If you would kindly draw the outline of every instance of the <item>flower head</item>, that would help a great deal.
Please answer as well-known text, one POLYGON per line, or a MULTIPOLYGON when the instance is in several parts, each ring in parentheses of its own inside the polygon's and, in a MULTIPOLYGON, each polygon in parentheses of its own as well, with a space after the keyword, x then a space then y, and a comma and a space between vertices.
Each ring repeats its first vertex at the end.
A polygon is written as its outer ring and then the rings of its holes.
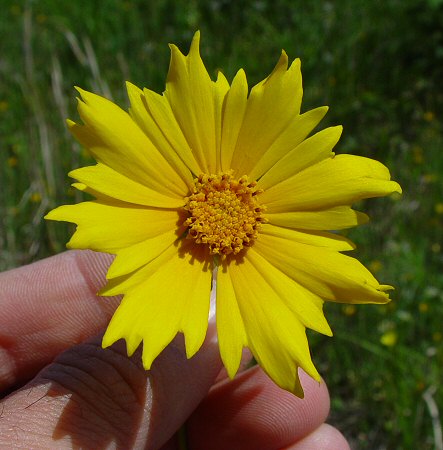
POLYGON ((107 274, 108 283, 99 295, 125 295, 102 338, 105 348, 123 337, 130 355, 143 342, 142 360, 146 369, 179 332, 184 333, 187 356, 192 357, 202 345, 207 329, 211 287, 216 278, 216 319, 221 357, 230 376, 234 376, 239 366, 243 347, 249 347, 258 362, 278 386, 303 396, 297 373, 299 366, 318 381, 319 375, 312 362, 306 335, 306 327, 327 335, 333 334, 322 312, 324 301, 352 303, 386 303, 388 286, 379 284, 367 269, 355 259, 340 253, 355 248, 351 242, 333 231, 355 226, 366 221, 367 216, 350 208, 352 203, 363 198, 383 196, 402 189, 390 177, 388 169, 377 161, 352 155, 335 155, 332 151, 343 130, 337 126, 311 134, 328 109, 323 107, 300 114, 302 95, 300 60, 295 60, 288 68, 288 57, 284 51, 272 73, 249 92, 245 74, 241 69, 230 84, 220 72, 215 82, 210 79, 199 53, 199 33, 195 34, 187 57, 171 44, 171 60, 164 95, 127 84, 131 107, 128 114, 108 100, 80 89, 78 109, 83 125, 68 121, 69 129, 97 161, 97 165, 73 170, 69 175, 76 180, 75 187, 94 196, 95 200, 60 207, 47 214, 47 219, 77 223, 77 228, 67 247, 107 252, 117 255, 107 274))

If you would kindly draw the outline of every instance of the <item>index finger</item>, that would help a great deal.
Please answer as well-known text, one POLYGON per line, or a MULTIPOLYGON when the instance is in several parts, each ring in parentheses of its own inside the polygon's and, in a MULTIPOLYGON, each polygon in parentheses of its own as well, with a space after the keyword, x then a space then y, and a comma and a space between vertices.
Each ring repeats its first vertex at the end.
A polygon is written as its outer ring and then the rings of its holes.
POLYGON ((97 297, 96 293, 106 282, 106 270, 114 258, 110 255, 87 251, 71 251, 36 262, 30 265, 8 271, 0 274, 0 390, 4 390, 28 379, 63 350, 96 334, 106 326, 119 301, 118 297, 108 298, 97 297))

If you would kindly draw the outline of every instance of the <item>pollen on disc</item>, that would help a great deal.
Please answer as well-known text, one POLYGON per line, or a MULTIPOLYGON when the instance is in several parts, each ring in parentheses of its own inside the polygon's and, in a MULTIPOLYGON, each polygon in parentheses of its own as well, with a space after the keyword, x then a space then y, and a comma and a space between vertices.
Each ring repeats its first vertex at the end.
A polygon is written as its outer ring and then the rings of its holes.
POLYGON ((200 244, 207 244, 211 253, 223 256, 231 254, 238 254, 242 249, 251 245, 258 235, 260 225, 264 222, 263 213, 264 208, 260 207, 257 196, 262 192, 256 188, 256 181, 249 182, 247 175, 236 180, 229 171, 218 175, 200 175, 194 182, 194 187, 190 196, 186 198, 185 210, 190 212, 185 224, 188 228, 188 238, 193 239, 200 244))

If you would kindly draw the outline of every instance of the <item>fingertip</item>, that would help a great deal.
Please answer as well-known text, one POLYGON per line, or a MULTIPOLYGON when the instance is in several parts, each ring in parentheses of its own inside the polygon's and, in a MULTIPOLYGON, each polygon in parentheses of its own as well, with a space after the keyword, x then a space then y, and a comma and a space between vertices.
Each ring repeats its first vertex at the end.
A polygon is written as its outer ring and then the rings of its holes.
POLYGON ((322 450, 326 449, 331 450, 351 450, 348 442, 341 432, 334 427, 328 424, 323 424, 310 434, 301 440, 281 450, 322 450))
POLYGON ((259 450, 281 448, 304 437, 320 426, 325 421, 329 411, 330 402, 327 388, 324 382, 318 383, 303 372, 299 373, 305 392, 305 398, 301 399, 288 392, 281 389, 270 380, 259 367, 256 366, 238 375, 233 381, 225 380, 216 385, 190 419, 188 429, 193 448, 217 450, 226 449, 259 450))

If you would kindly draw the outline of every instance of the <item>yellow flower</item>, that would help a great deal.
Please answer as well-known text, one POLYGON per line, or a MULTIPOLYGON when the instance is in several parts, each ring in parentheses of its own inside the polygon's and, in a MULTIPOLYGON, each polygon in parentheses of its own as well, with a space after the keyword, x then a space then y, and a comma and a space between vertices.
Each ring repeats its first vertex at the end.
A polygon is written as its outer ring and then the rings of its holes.
POLYGON ((396 345, 398 339, 398 335, 396 331, 394 330, 390 330, 386 332, 380 337, 380 342, 384 345, 388 347, 392 347, 396 345))
POLYGON ((378 273, 383 268, 383 264, 381 261, 377 260, 374 260, 370 262, 368 266, 370 270, 374 273, 378 273))
POLYGON ((435 119, 435 115, 432 111, 428 111, 423 114, 424 121, 431 122, 435 119))
POLYGON ((356 309, 355 305, 351 304, 346 304, 348 305, 344 305, 342 311, 343 309, 343 313, 347 316, 352 316, 356 313, 356 309))
POLYGON ((216 319, 221 357, 231 378, 238 371, 243 347, 249 347, 258 363, 279 386, 302 396, 297 370, 300 366, 317 381, 320 377, 312 362, 306 336, 306 327, 327 335, 333 334, 322 312, 323 301, 358 303, 386 303, 390 286, 379 284, 369 271, 355 259, 340 253, 355 248, 348 239, 325 230, 339 230, 366 222, 367 216, 350 208, 351 204, 363 198, 383 196, 402 189, 390 179, 388 168, 373 160, 351 155, 335 156, 332 150, 341 135, 342 127, 331 127, 308 137, 326 113, 326 106, 300 114, 302 84, 299 59, 288 66, 288 57, 283 51, 274 71, 249 92, 245 74, 241 69, 230 84, 220 72, 215 82, 210 79, 199 53, 199 33, 195 34, 187 57, 171 44, 171 60, 164 95, 127 84, 131 106, 128 114, 108 100, 80 89, 78 108, 83 125, 68 121, 70 130, 97 161, 97 165, 74 170, 70 174, 77 189, 92 194, 96 200, 60 207, 50 212, 45 218, 77 223, 77 229, 67 247, 107 252, 117 255, 107 274, 108 283, 99 295, 125 295, 103 338, 104 348, 123 338, 130 356, 143 341, 142 361, 146 369, 179 332, 184 333, 187 357, 192 357, 201 347, 207 330, 210 292, 216 281, 216 319))
POLYGON ((420 302, 418 306, 419 312, 422 313, 427 313, 429 310, 429 304, 425 302, 420 302))
POLYGON ((435 208, 434 208, 436 213, 440 215, 442 215, 443 213, 443 203, 441 202, 435 204, 435 208))
POLYGON ((42 197, 40 193, 38 192, 34 192, 30 197, 30 201, 33 203, 40 203, 42 199, 42 197))
POLYGON ((18 162, 18 161, 17 157, 13 156, 10 156, 7 160, 8 166, 12 168, 17 166, 18 162))
POLYGON ((9 106, 8 102, 4 100, 0 101, 0 112, 4 112, 8 110, 9 106))

